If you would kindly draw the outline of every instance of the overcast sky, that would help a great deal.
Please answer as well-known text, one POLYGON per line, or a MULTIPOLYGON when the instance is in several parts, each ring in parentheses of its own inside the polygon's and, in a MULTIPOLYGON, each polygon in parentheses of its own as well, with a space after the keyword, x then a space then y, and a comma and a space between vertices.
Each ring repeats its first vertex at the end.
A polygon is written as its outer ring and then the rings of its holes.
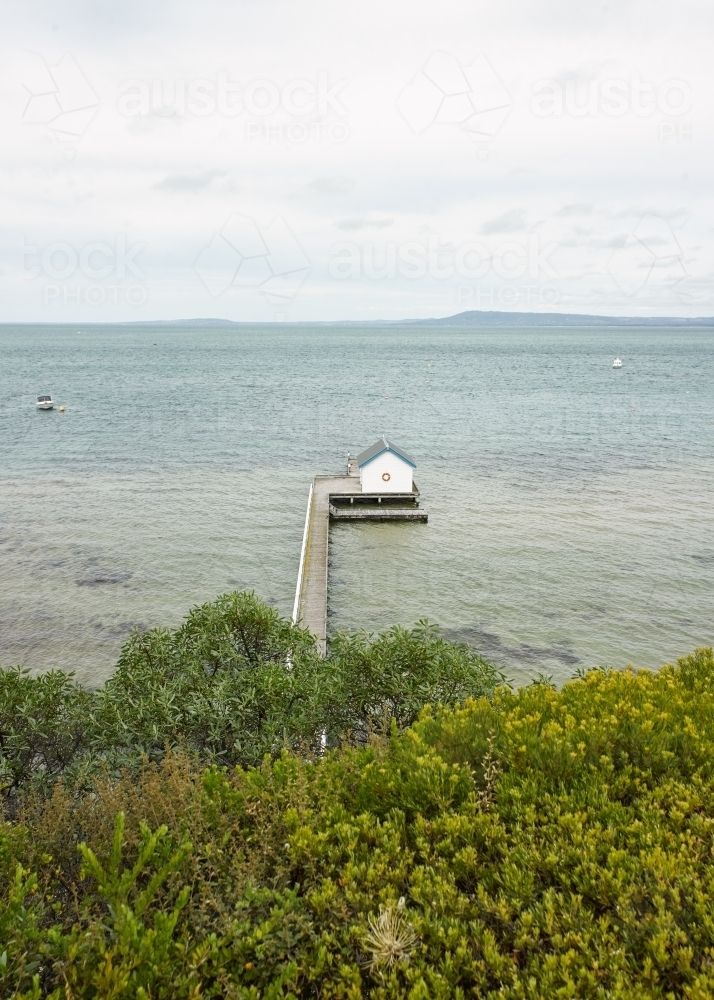
POLYGON ((711 197, 714 9, 706 2, 447 2, 416 0, 201 2, 5 2, 0 41, 0 158, 0 289, 3 321, 81 322, 215 316, 238 320, 368 319, 443 316, 473 308, 639 315, 713 315, 714 213, 711 197))

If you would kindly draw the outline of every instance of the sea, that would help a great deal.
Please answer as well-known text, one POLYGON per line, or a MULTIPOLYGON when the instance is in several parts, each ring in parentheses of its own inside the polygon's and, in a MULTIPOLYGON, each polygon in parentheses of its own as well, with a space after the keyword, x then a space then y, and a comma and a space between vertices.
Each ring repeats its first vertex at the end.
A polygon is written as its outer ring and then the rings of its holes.
POLYGON ((234 589, 252 589, 285 616, 291 614, 310 482, 315 474, 345 471, 348 451, 354 456, 384 434, 413 455, 427 523, 334 524, 330 532, 329 631, 365 629, 370 633, 427 619, 497 663, 515 685, 545 675, 558 684, 592 666, 655 668, 714 640, 714 330, 671 327, 461 328, 437 325, 266 325, 225 327, 198 323, 192 325, 0 326, 0 666, 72 670, 83 684, 96 687, 113 672, 122 644, 133 629, 177 626, 192 607, 234 589), (34 397, 51 392, 57 408, 38 412, 34 397))

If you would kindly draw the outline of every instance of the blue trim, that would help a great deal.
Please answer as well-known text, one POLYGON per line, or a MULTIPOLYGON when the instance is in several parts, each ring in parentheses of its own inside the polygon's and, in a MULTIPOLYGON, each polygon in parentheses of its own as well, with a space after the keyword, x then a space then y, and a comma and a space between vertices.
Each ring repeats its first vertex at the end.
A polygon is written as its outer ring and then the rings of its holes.
POLYGON ((402 454, 396 449, 389 445, 387 445, 374 455, 358 466, 360 469, 364 467, 386 452, 390 452, 394 454, 407 464, 415 469, 417 468, 416 464, 402 454))

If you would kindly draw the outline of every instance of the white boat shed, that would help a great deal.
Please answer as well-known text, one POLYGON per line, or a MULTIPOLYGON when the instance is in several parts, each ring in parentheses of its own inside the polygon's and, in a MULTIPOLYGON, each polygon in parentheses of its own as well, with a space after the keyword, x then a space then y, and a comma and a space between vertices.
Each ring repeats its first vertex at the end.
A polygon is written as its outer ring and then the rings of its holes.
POLYGON ((357 456, 356 463, 359 469, 361 489, 363 493, 376 494, 398 493, 403 494, 413 492, 413 472, 416 468, 416 463, 404 450, 391 443, 383 436, 380 440, 357 456))

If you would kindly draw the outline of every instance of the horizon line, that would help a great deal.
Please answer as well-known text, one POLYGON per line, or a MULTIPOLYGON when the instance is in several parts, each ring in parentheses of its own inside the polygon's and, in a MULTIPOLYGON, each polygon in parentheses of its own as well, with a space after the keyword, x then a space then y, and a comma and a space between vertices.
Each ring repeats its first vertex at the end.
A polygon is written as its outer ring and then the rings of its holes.
POLYGON ((538 320, 546 321, 549 326, 556 322, 587 321, 599 324, 639 324, 668 323, 701 325, 714 324, 714 315, 696 316, 667 316, 659 315, 647 316, 627 315, 617 316, 588 313, 543 312, 499 310, 468 310, 441 317, 411 317, 396 319, 315 319, 290 320, 284 319, 264 320, 235 320, 222 317, 187 317, 175 319, 119 320, 115 321, 107 320, 6 320, 0 321, 0 327, 17 326, 74 326, 78 324, 92 327, 103 326, 199 325, 204 324, 219 326, 282 326, 321 325, 418 325, 447 323, 453 325, 464 325, 481 320, 488 320, 503 323, 510 319, 521 323, 526 322, 536 325, 538 320))

